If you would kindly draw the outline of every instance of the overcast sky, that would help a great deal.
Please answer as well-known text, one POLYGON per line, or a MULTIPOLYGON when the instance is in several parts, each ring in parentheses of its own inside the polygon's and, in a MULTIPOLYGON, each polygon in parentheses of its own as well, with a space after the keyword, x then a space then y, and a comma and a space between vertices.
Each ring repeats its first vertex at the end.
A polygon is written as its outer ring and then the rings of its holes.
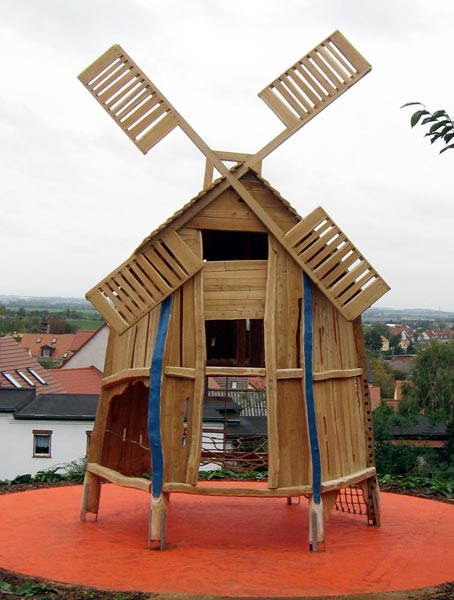
POLYGON ((428 308, 454 311, 454 235, 453 177, 454 150, 442 154, 424 138, 424 128, 409 128, 411 109, 399 109, 407 101, 423 101, 430 110, 444 108, 454 114, 454 1, 445 0, 187 0, 0 0, 0 49, 3 63, 0 99, 0 223, 0 294, 80 296, 130 256, 142 239, 201 189, 205 157, 176 129, 144 157, 77 80, 77 75, 112 44, 119 42, 212 149, 255 153, 284 128, 256 93, 336 29, 340 29, 373 66, 372 72, 288 140, 263 162, 263 175, 304 216, 320 204, 393 288, 376 305, 398 308, 428 308))

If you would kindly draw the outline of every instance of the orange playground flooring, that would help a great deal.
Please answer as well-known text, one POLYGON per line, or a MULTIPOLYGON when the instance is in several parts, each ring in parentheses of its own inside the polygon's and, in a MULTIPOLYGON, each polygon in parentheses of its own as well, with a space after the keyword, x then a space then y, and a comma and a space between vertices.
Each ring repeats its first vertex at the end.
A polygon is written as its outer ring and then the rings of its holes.
POLYGON ((204 594, 232 596, 271 597, 320 596, 405 590, 431 586, 454 579, 454 506, 429 500, 386 493, 382 494, 382 527, 367 527, 366 518, 333 511, 327 523, 325 552, 314 553, 308 552, 308 503, 303 497, 300 504, 287 505, 286 499, 205 497, 172 493, 168 516, 167 550, 147 550, 149 496, 143 492, 107 484, 102 489, 99 519, 95 522, 90 514, 86 523, 78 520, 82 486, 49 488, 0 496, 0 566, 5 569, 57 581, 117 590, 130 590, 161 593, 204 594))

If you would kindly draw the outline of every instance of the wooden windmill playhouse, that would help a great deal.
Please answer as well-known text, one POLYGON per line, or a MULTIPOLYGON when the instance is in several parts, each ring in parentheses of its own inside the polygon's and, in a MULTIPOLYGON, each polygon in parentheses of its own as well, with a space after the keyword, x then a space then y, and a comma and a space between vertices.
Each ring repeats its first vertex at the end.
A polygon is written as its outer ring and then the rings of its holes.
MULTIPOLYGON (((87 293, 87 297, 109 323, 111 329, 98 411, 91 440, 82 503, 82 520, 88 511, 97 515, 103 480, 151 493, 149 540, 165 546, 167 506, 171 492, 210 495, 267 497, 309 498, 309 546, 315 551, 324 540, 324 523, 341 491, 354 488, 361 494, 369 524, 379 524, 379 498, 374 461, 372 420, 363 343, 361 314, 390 288, 321 207, 302 218, 261 175, 261 160, 371 70, 370 65, 338 30, 258 93, 285 125, 283 131, 254 155, 212 150, 193 129, 118 44, 112 47, 80 74, 79 79, 144 154, 177 126, 182 129, 207 159, 203 190, 144 240, 131 257, 87 293), (228 381, 259 382, 266 406, 266 444, 251 454, 266 456, 267 486, 212 485, 199 483, 199 470, 204 453, 216 463, 217 450, 204 445, 204 414, 211 401, 210 382, 224 386, 223 397, 238 408, 240 423, 242 407, 228 381), (214 168, 221 178, 212 181, 214 168)), ((224 454, 224 466, 239 464, 239 444, 230 431, 229 453, 224 454)))

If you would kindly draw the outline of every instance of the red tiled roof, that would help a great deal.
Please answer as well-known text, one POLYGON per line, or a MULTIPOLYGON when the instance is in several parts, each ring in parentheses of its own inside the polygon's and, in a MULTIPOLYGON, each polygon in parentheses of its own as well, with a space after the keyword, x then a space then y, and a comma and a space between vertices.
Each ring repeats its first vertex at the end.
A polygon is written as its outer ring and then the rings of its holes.
POLYGON ((42 348, 46 346, 53 349, 50 358, 55 359, 67 359, 80 349, 96 332, 89 330, 80 330, 73 334, 22 333, 21 345, 24 349, 29 350, 34 357, 42 357, 42 348))
POLYGON ((22 338, 20 343, 22 347, 36 357, 42 357, 42 348, 45 346, 49 347, 53 349, 50 358, 55 359, 63 359, 65 354, 69 357, 72 353, 72 349, 74 334, 52 334, 30 333, 23 333, 22 338))
POLYGON ((371 403, 371 409, 373 410, 380 404, 381 400, 381 390, 380 386, 369 385, 369 391, 371 403))
POLYGON ((96 367, 92 366, 87 368, 61 369, 56 369, 52 370, 52 377, 63 386, 67 393, 74 394, 99 394, 101 389, 102 374, 96 367))
POLYGON ((208 389, 212 390, 216 390, 220 389, 220 387, 218 383, 214 377, 209 376, 208 379, 208 389))
POLYGON ((36 394, 49 393, 64 393, 66 391, 60 383, 54 380, 49 371, 44 369, 14 338, 8 336, 0 338, 0 386, 4 388, 15 389, 18 387, 4 375, 6 371, 18 384, 22 388, 36 389, 36 394), (42 383, 33 374, 33 372, 46 383, 42 383), (23 375, 22 377, 18 371, 22 371, 23 375))
POLYGON ((92 330, 78 330, 74 335, 73 344, 72 342, 71 351, 76 352, 92 338, 97 332, 92 330))

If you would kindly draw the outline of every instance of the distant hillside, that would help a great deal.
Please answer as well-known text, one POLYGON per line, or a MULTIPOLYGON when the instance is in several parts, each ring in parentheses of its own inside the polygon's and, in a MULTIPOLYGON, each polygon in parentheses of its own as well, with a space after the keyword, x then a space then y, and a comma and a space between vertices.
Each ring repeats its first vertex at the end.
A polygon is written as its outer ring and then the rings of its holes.
POLYGON ((47 297, 35 296, 4 295, 0 295, 0 304, 1 304, 7 307, 18 307, 44 309, 69 309, 73 310, 92 309, 92 305, 84 298, 47 297))
POLYGON ((454 313, 439 310, 427 309, 397 309, 381 307, 373 307, 363 312, 363 322, 377 321, 398 322, 412 320, 443 320, 449 322, 454 321, 454 313))
MULTIPOLYGON (((413 320, 442 320, 450 322, 454 322, 454 313, 444 311, 429 309, 397 309, 386 307, 373 307, 363 312, 363 322, 370 322, 378 321, 395 322, 413 320)), ((18 295, 0 295, 0 304, 11 308, 18 307, 42 309, 62 309, 81 310, 93 309, 92 305, 84 298, 62 297, 22 296, 18 295)))

